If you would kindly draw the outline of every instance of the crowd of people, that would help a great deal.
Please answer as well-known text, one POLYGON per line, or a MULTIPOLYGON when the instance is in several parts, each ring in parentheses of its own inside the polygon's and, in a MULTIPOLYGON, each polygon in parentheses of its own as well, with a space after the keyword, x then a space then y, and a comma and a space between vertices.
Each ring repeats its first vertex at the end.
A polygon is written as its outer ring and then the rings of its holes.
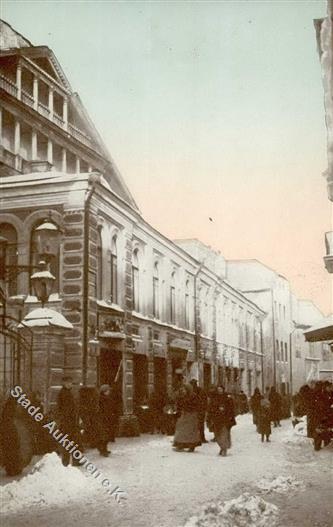
MULTIPOLYGON (((251 410, 254 424, 262 442, 269 442, 273 426, 279 428, 281 419, 290 417, 290 399, 278 393, 274 387, 266 388, 263 395, 257 387, 249 401, 242 390, 236 395, 227 393, 222 385, 213 387, 207 392, 199 386, 197 380, 193 378, 188 384, 182 376, 167 396, 155 391, 140 405, 136 406, 141 432, 162 433, 174 436, 173 447, 178 451, 188 450, 193 453, 196 448, 208 442, 205 436, 206 425, 214 435, 213 441, 219 446, 219 455, 226 456, 231 444, 231 428, 236 425, 235 416, 251 410)), ((82 451, 86 448, 96 448, 102 456, 109 457, 108 443, 115 441, 121 409, 121 387, 116 382, 111 386, 105 383, 99 388, 82 386, 79 390, 78 395, 74 394, 72 379, 64 376, 62 387, 58 394, 55 410, 45 416, 40 392, 30 394, 31 403, 39 407, 46 420, 55 419, 60 430, 74 441, 82 451)), ((42 454, 57 450, 65 466, 72 461, 69 451, 61 447, 47 431, 29 416, 25 409, 18 405, 13 397, 9 397, 3 406, 0 427, 0 434, 2 457, 1 462, 8 475, 18 475, 31 460, 34 454, 42 454)), ((306 415, 308 437, 312 437, 317 451, 321 446, 322 440, 326 445, 333 436, 333 384, 328 382, 318 382, 311 385, 304 385, 293 398, 292 405, 295 425, 298 416, 306 415)), ((73 466, 79 462, 72 459, 73 466)))

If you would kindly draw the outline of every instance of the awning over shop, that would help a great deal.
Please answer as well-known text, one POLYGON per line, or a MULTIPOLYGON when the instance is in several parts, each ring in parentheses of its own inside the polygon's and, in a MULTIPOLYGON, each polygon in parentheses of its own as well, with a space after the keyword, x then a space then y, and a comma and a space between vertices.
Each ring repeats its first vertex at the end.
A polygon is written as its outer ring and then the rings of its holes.
POLYGON ((316 325, 311 327, 304 332, 305 340, 309 342, 328 341, 333 339, 333 317, 331 316, 325 319, 320 323, 316 325))

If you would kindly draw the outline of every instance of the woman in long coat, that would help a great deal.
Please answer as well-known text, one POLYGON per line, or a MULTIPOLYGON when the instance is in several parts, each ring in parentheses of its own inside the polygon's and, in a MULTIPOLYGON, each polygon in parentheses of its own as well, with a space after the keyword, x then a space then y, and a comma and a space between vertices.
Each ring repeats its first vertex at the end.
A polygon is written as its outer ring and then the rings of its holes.
POLYGON ((217 389, 216 393, 211 400, 210 404, 209 413, 210 419, 212 423, 215 437, 220 449, 219 455, 223 456, 227 456, 227 449, 231 447, 231 428, 236 424, 234 406, 232 398, 225 392, 224 387, 220 386, 217 389))
POLYGON ((253 418, 253 424, 257 425, 258 424, 260 408, 260 405, 262 397, 259 388, 255 388, 254 392, 250 400, 250 404, 253 418))
POLYGON ((177 421, 173 445, 179 452, 187 447, 190 452, 194 452, 195 448, 201 445, 201 441, 199 429, 198 414, 198 405, 199 403, 191 385, 184 385, 184 387, 180 388, 177 403, 177 408, 180 413, 180 416, 177 421))
POLYGON ((268 442, 271 440, 269 439, 271 432, 271 405, 269 399, 265 396, 260 403, 260 409, 258 415, 257 431, 261 436, 261 441, 263 442, 266 435, 266 441, 268 442))

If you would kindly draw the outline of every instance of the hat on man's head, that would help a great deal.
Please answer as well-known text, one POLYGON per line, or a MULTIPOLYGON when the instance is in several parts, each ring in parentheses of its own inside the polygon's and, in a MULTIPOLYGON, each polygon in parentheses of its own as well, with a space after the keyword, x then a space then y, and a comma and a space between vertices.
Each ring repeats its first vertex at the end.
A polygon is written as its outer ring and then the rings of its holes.
POLYGON ((100 392, 102 393, 106 392, 110 390, 110 386, 108 384, 104 384, 100 386, 100 392))

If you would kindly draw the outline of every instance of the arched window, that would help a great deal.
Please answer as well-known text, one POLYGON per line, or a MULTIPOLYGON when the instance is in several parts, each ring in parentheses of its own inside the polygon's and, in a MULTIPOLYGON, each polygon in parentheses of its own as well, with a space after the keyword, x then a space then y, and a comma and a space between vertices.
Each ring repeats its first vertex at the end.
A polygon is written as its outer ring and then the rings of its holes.
POLYGON ((190 328, 190 284, 189 280, 186 280, 185 287, 185 328, 188 329, 190 328))
MULTIPOLYGON (((5 266, 17 266, 17 232, 15 228, 11 224, 5 223, 0 224, 0 235, 7 240, 6 257, 5 266)), ((8 296, 13 296, 17 294, 17 278, 13 272, 13 276, 10 280, 7 287, 7 292, 8 296)))
POLYGON ((171 275, 170 288, 170 320, 171 324, 176 324, 176 296, 175 277, 176 273, 174 270, 171 275))
POLYGON ((96 275, 95 288, 95 294, 97 299, 102 299, 103 291, 103 251, 102 242, 101 229, 98 230, 97 241, 97 247, 96 251, 97 263, 96 275))
MULTIPOLYGON (((39 252, 39 249, 37 241, 38 231, 35 230, 45 221, 44 219, 35 224, 35 225, 31 232, 30 249, 30 264, 32 267, 32 274, 37 271, 39 265, 41 260, 41 256, 39 252)), ((47 263, 49 267, 50 272, 55 278, 54 284, 52 292, 54 293, 59 292, 60 266, 60 246, 57 255, 47 255, 47 263)), ((34 294, 33 288, 30 280, 30 294, 34 294)), ((58 227, 55 223, 50 221, 49 223, 53 223, 58 229, 58 227)), ((45 255, 43 255, 43 259, 45 259, 45 255)))
POLYGON ((111 250, 110 270, 111 274, 111 300, 114 304, 118 302, 118 281, 117 258, 117 237, 116 235, 112 237, 111 250))
POLYGON ((160 317, 160 309, 159 311, 160 303, 160 297, 159 276, 159 266, 158 262, 155 262, 153 270, 153 315, 154 317, 159 319, 160 317))
POLYGON ((132 259, 132 292, 133 306, 133 310, 138 312, 140 308, 139 297, 139 254, 138 256, 139 250, 137 249, 136 248, 133 252, 132 259))

